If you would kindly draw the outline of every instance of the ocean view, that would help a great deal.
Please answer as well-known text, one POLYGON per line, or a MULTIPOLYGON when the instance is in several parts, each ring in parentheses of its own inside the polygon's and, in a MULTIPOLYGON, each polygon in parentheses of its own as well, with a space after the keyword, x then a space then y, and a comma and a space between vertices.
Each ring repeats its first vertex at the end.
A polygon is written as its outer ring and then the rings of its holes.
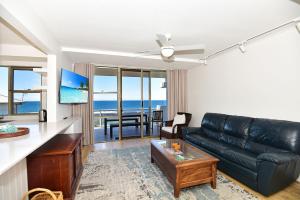
MULTIPOLYGON (((94 101, 94 110, 110 110, 117 109, 117 101, 94 101)), ((124 100, 123 103, 123 108, 124 110, 129 109, 141 108, 141 101, 135 100, 124 100)), ((167 101, 165 100, 152 100, 151 103, 152 104, 151 107, 155 109, 157 105, 167 106, 167 101)), ((144 107, 147 108, 148 108, 149 104, 149 102, 150 101, 146 100, 144 102, 144 107)))
MULTIPOLYGON (((17 104, 17 107, 15 107, 16 111, 15 112, 19 114, 26 113, 34 113, 39 111, 40 109, 40 102, 38 101, 26 101, 21 104, 17 104)), ((6 103, 1 103, 0 106, 0 115, 7 115, 8 113, 8 104, 6 103)))
MULTIPOLYGON (((40 109, 40 102, 34 101, 27 101, 29 102, 24 102, 21 104, 17 105, 17 113, 31 113, 38 112, 40 109)), ((94 101, 94 110, 113 110, 117 109, 117 101, 94 101)), ((124 101, 123 102, 123 108, 124 110, 129 109, 140 108, 141 106, 141 101, 135 100, 126 100, 124 101)), ((150 106, 154 109, 158 106, 156 105, 161 105, 166 106, 168 101, 164 100, 152 100, 152 106, 150 106)), ((7 104, 0 104, 0 115, 7 115, 8 111, 7 104)), ((148 108, 149 102, 148 100, 145 100, 144 103, 145 108, 148 108)))

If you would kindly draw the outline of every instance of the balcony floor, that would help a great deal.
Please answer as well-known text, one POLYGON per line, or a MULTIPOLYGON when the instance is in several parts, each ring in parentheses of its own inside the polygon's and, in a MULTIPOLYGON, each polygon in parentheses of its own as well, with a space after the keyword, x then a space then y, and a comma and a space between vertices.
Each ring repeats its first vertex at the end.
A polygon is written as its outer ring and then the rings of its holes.
MULTIPOLYGON (((107 135, 104 134, 104 128, 100 128, 96 127, 98 128, 94 128, 94 133, 95 143, 107 142, 112 141, 118 140, 119 134, 119 128, 114 128, 113 131, 113 138, 110 138, 109 130, 109 126, 107 129, 107 135)), ((123 138, 125 139, 130 138, 134 138, 141 137, 140 128, 132 127, 123 127, 123 138)), ((155 137, 159 136, 159 125, 155 124, 154 124, 153 129, 151 136, 151 137, 155 137)), ((144 128, 144 132, 144 136, 150 136, 148 132, 148 134, 145 134, 146 132, 146 128, 144 128)))

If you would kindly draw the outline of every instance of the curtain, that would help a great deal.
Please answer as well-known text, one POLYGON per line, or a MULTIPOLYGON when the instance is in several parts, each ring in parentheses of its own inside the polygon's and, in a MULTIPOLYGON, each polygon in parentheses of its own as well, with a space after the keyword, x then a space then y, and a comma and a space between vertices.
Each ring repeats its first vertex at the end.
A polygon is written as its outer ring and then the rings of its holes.
POLYGON ((168 105, 168 118, 169 120, 173 119, 177 112, 186 112, 187 110, 187 70, 168 70, 167 73, 167 77, 168 105))
POLYGON ((73 112, 73 116, 78 116, 82 118, 83 138, 83 145, 87 145, 94 144, 94 124, 93 103, 93 82, 94 76, 95 66, 91 64, 87 64, 78 63, 74 64, 74 72, 75 72, 89 78, 89 90, 88 103, 86 104, 81 104, 73 105, 72 110, 73 112))

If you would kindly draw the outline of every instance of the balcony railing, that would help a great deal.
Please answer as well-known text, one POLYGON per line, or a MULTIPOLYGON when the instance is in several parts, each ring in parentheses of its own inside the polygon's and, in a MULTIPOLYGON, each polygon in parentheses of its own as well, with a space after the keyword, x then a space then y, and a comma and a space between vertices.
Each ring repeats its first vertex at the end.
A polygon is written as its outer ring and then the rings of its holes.
MULTIPOLYGON (((98 110, 94 110, 94 127, 97 128, 103 128, 104 126, 104 119, 107 118, 118 118, 118 110, 116 109, 100 109, 98 110)), ((134 108, 130 109, 123 109, 123 115, 137 114, 141 113, 142 108, 134 108)), ((167 112, 167 108, 166 106, 162 106, 161 109, 163 110, 164 114, 164 118, 166 121, 167 117, 166 116, 167 112)), ((149 117, 150 117, 149 112, 149 108, 144 108, 144 114, 147 114, 148 119, 150 122, 149 117)), ((156 108, 152 108, 151 111, 156 110, 156 108)))

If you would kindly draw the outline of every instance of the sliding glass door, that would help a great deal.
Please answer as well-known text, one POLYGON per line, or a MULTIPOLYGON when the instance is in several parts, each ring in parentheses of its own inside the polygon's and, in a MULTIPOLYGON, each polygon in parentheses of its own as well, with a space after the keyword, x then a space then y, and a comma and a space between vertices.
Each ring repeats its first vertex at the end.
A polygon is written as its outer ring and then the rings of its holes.
POLYGON ((166 75, 165 71, 158 71, 137 69, 107 68, 97 67, 94 80, 94 105, 95 127, 95 142, 102 142, 131 138, 139 138, 151 136, 158 136, 159 132, 159 127, 167 113, 166 107, 167 103, 166 98, 166 75))
POLYGON ((118 125, 119 120, 118 103, 118 68, 95 68, 94 87, 94 134, 95 134, 94 138, 96 143, 110 141, 114 139, 119 136, 118 125), (116 128, 112 127, 116 126, 116 128))
POLYGON ((143 76, 144 72, 142 70, 130 69, 122 69, 121 76, 122 76, 121 105, 121 111, 122 125, 121 138, 143 137, 144 135, 149 134, 149 117, 147 111, 145 108, 145 100, 150 96, 144 91, 149 91, 149 82, 143 80, 143 76))

